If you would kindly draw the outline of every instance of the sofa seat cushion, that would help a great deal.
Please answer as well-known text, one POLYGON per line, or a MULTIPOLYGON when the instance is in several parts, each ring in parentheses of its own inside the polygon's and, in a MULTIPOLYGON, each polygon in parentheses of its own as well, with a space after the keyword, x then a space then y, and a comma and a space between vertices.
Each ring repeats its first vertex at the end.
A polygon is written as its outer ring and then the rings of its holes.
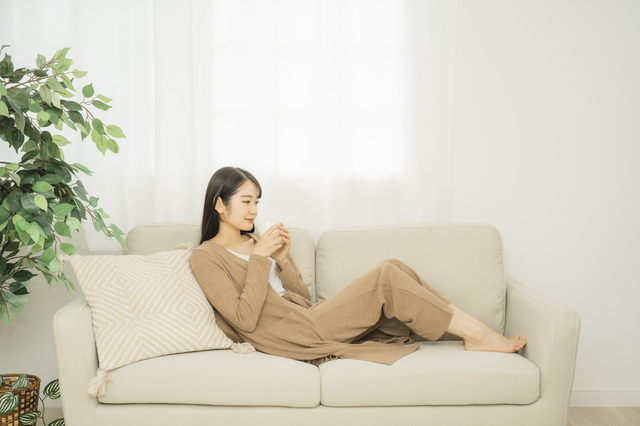
POLYGON ((391 365, 387 365, 348 359, 339 359, 320 365, 321 379, 321 404, 328 406, 392 406, 526 404, 534 403, 539 397, 540 372, 537 366, 518 354, 465 351, 462 342, 454 341, 422 342, 420 349, 400 359, 391 365))
POLYGON ((99 403, 116 404, 154 403, 244 406, 316 407, 320 400, 320 382, 319 371, 316 366, 302 362, 257 352, 246 354, 238 354, 228 350, 215 350, 163 356, 133 363, 109 372, 108 377, 114 381, 108 384, 106 395, 99 398, 99 403))

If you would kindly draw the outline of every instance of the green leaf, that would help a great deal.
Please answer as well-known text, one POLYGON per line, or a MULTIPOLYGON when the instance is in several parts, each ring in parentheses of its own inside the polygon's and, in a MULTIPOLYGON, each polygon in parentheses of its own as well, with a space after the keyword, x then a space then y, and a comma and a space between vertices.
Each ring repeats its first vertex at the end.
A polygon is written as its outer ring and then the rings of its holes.
POLYGON ((9 210, 13 213, 15 213, 19 211, 21 207, 21 198, 22 192, 18 190, 17 190, 15 191, 14 191, 10 194, 9 195, 7 199, 9 210))
POLYGON ((54 208, 54 215, 62 218, 66 216, 72 211, 75 206, 67 203, 64 203, 59 205, 54 208))
POLYGON ((91 132, 91 138, 93 142, 97 145, 101 143, 102 143, 102 138, 100 134, 97 130, 93 129, 91 132))
POLYGON ((32 188, 34 192, 46 192, 53 189, 53 187, 48 183, 45 181, 41 180, 34 184, 32 188))
POLYGON ((52 104, 59 109, 61 109, 60 99, 60 95, 56 92, 52 92, 51 97, 52 95, 52 104))
POLYGON ((76 218, 74 217, 70 217, 70 218, 66 220, 66 222, 70 228, 77 229, 81 229, 81 225, 80 221, 76 218))
POLYGON ((99 198, 98 198, 91 196, 89 200, 89 203, 91 207, 97 207, 98 202, 99 198))
POLYGON ((77 163, 73 163, 72 165, 84 173, 90 176, 92 175, 92 172, 87 168, 81 164, 77 163))
POLYGON ((98 94, 97 97, 103 101, 107 103, 112 101, 114 99, 112 99, 100 94, 98 94))
POLYGON ((36 61, 36 65, 40 68, 42 68, 47 61, 45 57, 43 55, 39 54, 38 53, 36 61))
POLYGON ((12 392, 4 392, 0 397, 0 415, 7 414, 13 412, 18 405, 20 399, 12 392))
POLYGON ((79 112, 71 110, 67 112, 69 113, 68 114, 70 119, 73 122, 81 124, 84 124, 84 120, 82 116, 79 112))
POLYGON ((67 52, 71 49, 69 48, 64 48, 59 50, 53 55, 52 59, 58 61, 66 56, 67 52))
POLYGON ((93 96, 94 94, 94 90, 92 84, 91 84, 84 86, 82 90, 83 95, 85 98, 89 98, 93 96))
POLYGON ((84 71, 80 71, 76 69, 75 68, 72 72, 75 78, 81 78, 85 76, 88 72, 84 71))
POLYGON ((6 169, 10 171, 14 171, 18 170, 19 166, 19 164, 15 163, 10 163, 5 166, 6 169))
POLYGON ((52 101, 52 95, 50 89, 44 84, 39 87, 39 93, 43 101, 50 105, 51 105, 52 101))
POLYGON ((64 104, 65 107, 69 110, 82 111, 82 106, 79 104, 75 102, 71 101, 66 101, 64 104))
POLYGON ((7 94, 6 88, 2 82, 0 82, 0 96, 6 96, 7 94))
POLYGON ((0 231, 4 230, 4 229, 7 225, 8 224, 8 220, 7 220, 3 222, 1 220, 0 223, 0 231))
POLYGON ((24 209, 25 210, 30 213, 37 214, 41 213, 40 212, 39 208, 35 203, 35 195, 30 193, 23 193, 21 197, 21 204, 24 209))
POLYGON ((60 91, 64 90, 64 89, 60 83, 56 78, 52 77, 46 81, 46 85, 51 89, 55 91, 60 91))
POLYGON ((43 394, 48 397, 52 399, 56 399, 60 398, 60 390, 59 383, 58 379, 55 379, 46 386, 43 391, 43 394))
POLYGON ((23 373, 10 388, 11 389, 13 390, 28 387, 29 383, 27 376, 23 373))
POLYGON ((34 274, 27 270, 21 270, 17 272, 13 275, 14 279, 19 282, 26 282, 30 280, 36 276, 36 274, 34 274))
POLYGON ((51 272, 57 272, 62 267, 61 262, 58 258, 54 258, 49 264, 48 267, 51 272))
POLYGON ((4 167, 0 167, 0 176, 1 178, 4 174, 6 169, 4 167))
POLYGON ((39 113, 37 112, 43 111, 42 107, 37 103, 34 102, 29 104, 29 111, 35 113, 39 113))
POLYGON ((38 112, 36 117, 38 121, 38 124, 42 126, 46 125, 49 121, 50 119, 50 115, 48 112, 44 111, 39 111, 41 112, 38 112))
POLYGON ((95 98, 92 102, 92 105, 101 110, 106 111, 112 107, 112 106, 106 104, 96 99, 95 98))
POLYGON ((60 146, 64 146, 70 144, 71 142, 61 135, 54 135, 53 137, 53 141, 56 145, 60 146))
POLYGON ((19 422, 21 426, 31 426, 35 424, 38 418, 41 414, 40 411, 31 411, 19 415, 18 418, 19 422))
POLYGON ((9 286, 9 291, 15 295, 24 295, 29 294, 29 292, 24 284, 17 282, 12 282, 9 286))
POLYGON ((68 255, 71 256, 75 254, 75 248, 72 244, 66 243, 61 243, 60 248, 60 249, 68 255))
POLYGON ((8 172, 7 172, 8 174, 11 178, 15 182, 17 186, 20 186, 21 184, 21 178, 16 173, 8 172))
POLYGON ((108 139, 107 144, 108 149, 116 154, 119 153, 119 147, 117 143, 117 142, 112 139, 108 139))
POLYGON ((23 304, 18 302, 13 302, 13 303, 10 308, 11 312, 16 313, 21 313, 25 312, 25 309, 23 304))
MULTIPOLYGON (((8 219, 10 215, 10 213, 4 206, 0 206, 0 221, 3 221, 8 219)), ((1 270, 0 273, 2 272, 1 270)))
POLYGON ((59 234, 63 236, 70 237, 71 237, 71 235, 69 227, 66 223, 59 221, 54 224, 54 230, 59 234))
POLYGON ((68 119, 63 119, 63 122, 68 125, 67 126, 71 128, 75 131, 77 131, 77 128, 73 122, 68 119))
POLYGON ((46 249, 45 249, 42 255, 42 260, 45 264, 49 264, 55 257, 55 252, 52 248, 48 248, 46 249))
POLYGON ((7 105, 2 101, 0 101, 0 116, 5 116, 9 117, 9 113, 7 105))
POLYGON ((106 129, 107 129, 107 133, 111 136, 115 138, 125 138, 125 136, 123 132, 118 126, 114 125, 108 125, 106 129))
POLYGON ((40 194, 38 194, 34 197, 34 201, 37 206, 44 211, 47 211, 48 207, 48 203, 44 196, 40 194))
POLYGON ((61 77, 63 81, 65 86, 69 89, 75 91, 75 89, 73 86, 72 82, 69 77, 65 74, 62 74, 61 77))
POLYGON ((92 125, 95 130, 102 135, 106 135, 103 123, 98 119, 96 118, 92 120, 92 125))
POLYGON ((99 207, 98 212, 100 212, 101 216, 103 216, 105 218, 110 218, 110 216, 102 209, 104 208, 100 208, 99 207))
POLYGON ((63 418, 59 419, 58 419, 48 424, 50 425, 47 426, 65 426, 65 423, 63 418))
POLYGON ((62 177, 54 174, 48 174, 43 176, 42 176, 39 181, 42 182, 46 182, 52 185, 55 184, 60 183, 63 179, 62 177))
POLYGON ((109 139, 105 136, 101 136, 101 140, 100 143, 97 144, 98 149, 104 156, 108 148, 108 143, 109 139))

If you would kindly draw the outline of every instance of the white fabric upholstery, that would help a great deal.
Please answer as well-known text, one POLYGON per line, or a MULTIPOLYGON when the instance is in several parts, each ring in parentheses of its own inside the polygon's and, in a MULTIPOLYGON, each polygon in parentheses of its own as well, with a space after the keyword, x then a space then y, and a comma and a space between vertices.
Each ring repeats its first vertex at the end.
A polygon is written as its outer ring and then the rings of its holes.
POLYGON ((458 224, 409 224, 401 225, 356 226, 345 228, 336 228, 325 231, 320 237, 317 245, 316 284, 318 291, 318 300, 326 300, 381 261, 390 258, 397 258, 412 268, 426 281, 461 309, 500 333, 504 332, 505 302, 505 280, 503 264, 501 236, 496 228, 490 225, 458 224))
MULTIPOLYGON (((439 406, 375 407, 326 407, 321 405, 312 409, 300 409, 277 407, 250 406, 244 407, 159 404, 129 404, 113 405, 101 404, 96 410, 96 426, 130 425, 135 426, 173 426, 187 424, 191 426, 314 426, 463 426, 540 426, 542 417, 542 404, 537 403, 528 405, 439 406)), ((566 426, 566 423, 555 422, 554 426, 566 426)))
POLYGON ((109 385, 107 394, 98 400, 102 403, 150 403, 261 406, 306 407, 316 407, 320 402, 320 375, 317 367, 307 363, 257 352, 242 355, 234 353, 230 350, 213 350, 184 354, 163 356, 134 363, 109 372, 109 376, 114 382, 109 385))
POLYGON ((446 342, 428 342, 420 345, 420 349, 400 359, 390 366, 357 360, 341 359, 320 365, 322 384, 321 403, 326 406, 338 407, 381 406, 528 404, 535 402, 539 397, 540 374, 535 364, 517 354, 465 351, 462 342, 450 341, 446 342))

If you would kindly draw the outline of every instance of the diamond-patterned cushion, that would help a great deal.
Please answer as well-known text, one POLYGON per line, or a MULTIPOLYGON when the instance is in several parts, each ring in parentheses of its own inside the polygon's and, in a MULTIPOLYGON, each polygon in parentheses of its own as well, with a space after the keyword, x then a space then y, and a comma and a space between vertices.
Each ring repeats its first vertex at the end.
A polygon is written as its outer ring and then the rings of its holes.
POLYGON ((135 255, 121 256, 86 256, 74 255, 70 259, 80 285, 92 311, 92 319, 100 367, 108 371, 136 361, 169 354, 204 350, 229 348, 233 342, 216 326, 213 310, 192 272, 189 262, 191 250, 173 250, 146 256, 135 255))

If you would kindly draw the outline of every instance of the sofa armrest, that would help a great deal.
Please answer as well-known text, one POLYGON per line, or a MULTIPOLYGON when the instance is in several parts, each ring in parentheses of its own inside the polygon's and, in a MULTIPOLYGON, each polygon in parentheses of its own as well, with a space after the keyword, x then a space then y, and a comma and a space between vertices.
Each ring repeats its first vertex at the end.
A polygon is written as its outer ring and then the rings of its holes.
POLYGON ((90 381, 95 377, 98 366, 97 352, 92 325, 91 310, 85 298, 80 297, 57 311, 53 319, 54 336, 57 359, 57 365, 63 411, 66 425, 71 426, 95 426, 95 409, 98 404, 98 400, 87 393, 86 389, 90 381))
POLYGON ((544 406, 543 413, 545 425, 566 425, 569 402, 573 383, 580 328, 580 316, 572 309, 545 296, 525 286, 507 275, 507 298, 505 335, 509 336, 517 332, 528 338, 527 346, 521 350, 521 355, 537 365, 541 373, 540 398, 544 406))

